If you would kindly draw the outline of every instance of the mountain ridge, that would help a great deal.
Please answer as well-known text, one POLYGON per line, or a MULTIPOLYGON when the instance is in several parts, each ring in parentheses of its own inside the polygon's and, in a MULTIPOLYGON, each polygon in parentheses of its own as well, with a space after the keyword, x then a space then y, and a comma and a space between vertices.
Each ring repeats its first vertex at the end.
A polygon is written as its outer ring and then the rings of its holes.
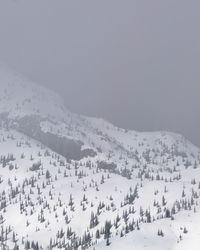
POLYGON ((133 249, 131 244, 136 244, 138 250, 144 250, 150 243, 152 250, 161 246, 166 250, 173 246, 175 250, 187 250, 188 241, 193 246, 192 250, 198 250, 198 236, 195 232, 195 223, 200 217, 200 150, 181 135, 164 131, 154 132, 138 132, 119 128, 102 119, 88 117, 74 114, 66 109, 57 94, 40 87, 8 71, 0 70, 0 146, 0 224, 2 228, 0 235, 0 246, 6 250, 30 250, 57 250, 110 249, 121 250, 122 245, 128 249, 133 249), (162 245, 163 236, 166 244, 162 245))
MULTIPOLYGON (((2 90, 0 96, 0 113, 7 113, 9 118, 16 120, 15 121, 25 117, 29 117, 33 116, 33 120, 36 119, 41 118, 38 126, 47 132, 50 132, 49 126, 58 136, 60 128, 67 138, 79 140, 80 134, 102 133, 106 134, 110 133, 108 129, 109 127, 112 132, 111 136, 114 138, 119 130, 118 136, 127 137, 126 134, 131 138, 139 136, 144 137, 155 137, 159 134, 165 134, 171 137, 182 139, 184 137, 176 133, 166 131, 150 132, 139 132, 131 130, 127 130, 119 128, 101 118, 88 117, 75 114, 67 110, 61 97, 52 91, 28 81, 17 73, 14 73, 8 69, 5 70, 0 67, 0 81, 2 90), (70 129, 74 130, 75 132, 71 134, 71 138, 70 137, 70 129), (58 126, 54 125, 59 122, 58 126)), ((81 141, 84 140, 82 135, 81 141)), ((86 142, 82 141, 85 145, 86 142)))

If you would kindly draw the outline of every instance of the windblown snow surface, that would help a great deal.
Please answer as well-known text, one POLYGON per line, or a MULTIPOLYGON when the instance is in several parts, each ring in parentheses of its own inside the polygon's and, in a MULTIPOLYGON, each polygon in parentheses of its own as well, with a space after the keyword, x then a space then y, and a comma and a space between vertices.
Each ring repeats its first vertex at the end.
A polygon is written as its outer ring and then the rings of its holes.
POLYGON ((71 250, 75 249, 142 250, 146 249, 155 250, 199 250, 200 242, 200 209, 199 205, 200 197, 200 150, 180 135, 167 132, 142 133, 118 128, 102 119, 91 118, 71 113, 65 107, 60 97, 51 91, 30 82, 18 74, 13 72, 1 65, 0 74, 0 222, 0 241, 1 249, 66 249, 71 250))

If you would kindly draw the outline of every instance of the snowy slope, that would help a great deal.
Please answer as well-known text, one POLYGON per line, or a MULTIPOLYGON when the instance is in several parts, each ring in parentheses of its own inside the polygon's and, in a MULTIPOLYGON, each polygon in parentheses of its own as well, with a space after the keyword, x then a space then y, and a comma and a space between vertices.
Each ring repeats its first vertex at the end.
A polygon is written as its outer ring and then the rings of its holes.
POLYGON ((103 242, 94 247, 90 248, 97 250, 103 249, 116 250, 120 250, 124 248, 127 250, 144 250, 148 249, 159 250, 161 249, 166 250, 186 250, 190 249, 195 250, 199 250, 200 240, 200 230, 198 230, 200 218, 200 213, 194 213, 191 211, 186 212, 182 212, 176 216, 174 220, 165 219, 154 222, 150 224, 144 224, 139 231, 135 231, 128 234, 122 238, 118 236, 112 239, 109 247, 106 247, 106 242, 103 242), (164 236, 159 236, 157 232, 162 229, 164 236), (184 228, 187 228, 187 233, 184 233, 184 228))
POLYGON ((18 74, 12 72, 3 66, 0 70, 0 222, 2 228, 0 235, 1 247, 7 249, 88 249, 123 249, 160 249, 164 242, 164 249, 187 249, 191 242, 194 250, 199 242, 198 237, 200 230, 196 229, 196 223, 200 216, 199 200, 200 190, 200 151, 182 136, 167 132, 143 133, 121 129, 101 119, 87 117, 71 113, 64 106, 58 95, 49 90, 30 82, 18 74))
MULTIPOLYGON (((30 241, 38 242, 46 250, 51 244, 51 238, 55 249, 63 248, 76 250, 74 240, 80 241, 79 237, 84 238, 86 234, 90 233, 90 241, 85 240, 81 244, 86 248, 103 240, 105 236, 104 228, 106 221, 112 221, 111 236, 118 234, 116 242, 111 239, 111 249, 117 249, 115 244, 128 246, 133 239, 137 247, 147 246, 153 244, 159 246, 162 237, 157 235, 158 230, 162 230, 164 234, 164 239, 167 243, 165 249, 171 249, 172 244, 178 245, 190 240, 191 236, 185 237, 180 228, 186 227, 190 236, 196 228, 195 224, 199 215, 199 183, 200 169, 191 167, 185 168, 182 164, 170 173, 157 166, 152 166, 153 170, 147 168, 146 172, 152 177, 137 177, 140 170, 136 170, 131 180, 119 175, 98 168, 93 159, 85 159, 79 162, 67 163, 65 159, 51 151, 42 144, 12 130, 7 131, 2 129, 0 134, 1 164, 1 208, 0 213, 3 217, 3 228, 11 228, 6 244, 13 250, 13 231, 21 250, 30 241), (98 219, 97 225, 91 226, 91 217, 92 211, 98 219), (75 239, 71 236, 67 236, 67 232, 70 228, 75 239), (33 170, 33 165, 39 163, 39 170, 33 170), (65 235, 58 236, 62 229, 65 235), (170 210, 170 214, 166 216, 166 209, 170 210), (183 240, 178 244, 181 233, 183 240), (96 239, 97 230, 101 235, 96 239), (117 216, 119 220, 116 225, 117 216), (70 195, 73 200, 70 202, 70 195)), ((106 248, 106 243, 102 242, 99 246, 100 250, 106 248)))

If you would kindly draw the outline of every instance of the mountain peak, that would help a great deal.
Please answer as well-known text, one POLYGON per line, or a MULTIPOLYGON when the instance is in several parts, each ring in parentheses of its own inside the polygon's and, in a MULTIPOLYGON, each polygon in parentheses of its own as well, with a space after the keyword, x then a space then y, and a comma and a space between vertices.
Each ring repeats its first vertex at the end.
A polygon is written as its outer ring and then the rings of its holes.
POLYGON ((0 63, 0 88, 1 86, 0 99, 1 104, 0 108, 0 112, 8 113, 10 118, 21 117, 28 115, 38 115, 42 117, 51 117, 57 119, 63 119, 65 112, 65 108, 62 100, 56 93, 31 81, 30 81, 23 76, 11 70, 6 66, 0 63))

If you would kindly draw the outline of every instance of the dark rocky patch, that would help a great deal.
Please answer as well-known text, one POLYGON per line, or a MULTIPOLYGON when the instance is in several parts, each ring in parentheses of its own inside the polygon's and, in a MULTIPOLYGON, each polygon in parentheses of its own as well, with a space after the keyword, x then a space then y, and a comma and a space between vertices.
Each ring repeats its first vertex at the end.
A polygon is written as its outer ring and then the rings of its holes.
POLYGON ((11 122, 9 120, 7 115, 6 114, 2 114, 1 113, 0 118, 1 123, 3 123, 7 125, 11 123, 12 124, 11 126, 20 132, 21 132, 30 137, 41 142, 41 143, 45 145, 55 152, 63 156, 69 160, 80 160, 85 157, 92 157, 96 156, 96 152, 92 149, 88 149, 80 150, 83 145, 82 141, 77 141, 69 139, 65 137, 59 136, 49 132, 46 133, 41 130, 40 123, 45 120, 38 116, 26 116, 24 117, 11 122))

